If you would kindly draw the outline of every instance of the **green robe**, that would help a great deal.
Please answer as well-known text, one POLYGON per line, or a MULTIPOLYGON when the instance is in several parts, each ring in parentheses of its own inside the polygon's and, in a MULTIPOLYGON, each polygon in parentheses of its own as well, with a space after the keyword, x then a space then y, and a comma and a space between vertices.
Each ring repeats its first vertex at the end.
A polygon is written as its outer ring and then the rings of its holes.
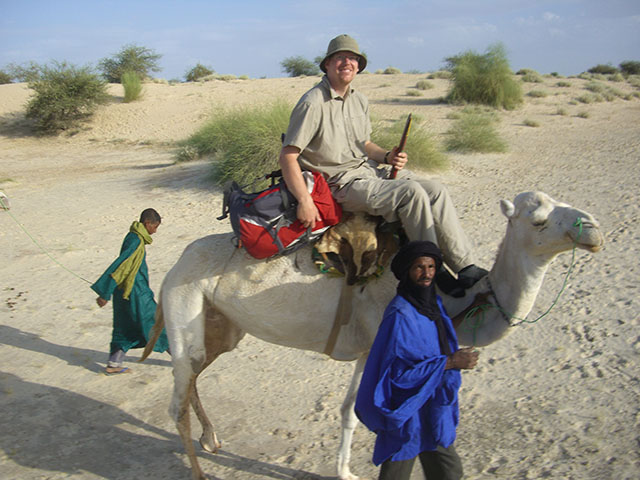
MULTIPOLYGON (((119 350, 126 352, 132 348, 142 348, 146 345, 150 331, 155 322, 155 315, 156 305, 153 292, 150 288, 149 283, 148 268, 146 262, 146 252, 136 277, 129 300, 123 299, 123 291, 117 286, 116 282, 111 276, 121 263, 133 254, 142 241, 137 234, 129 232, 124 239, 119 257, 111 264, 103 274, 91 287, 100 297, 110 301, 113 294, 113 329, 110 347, 110 355, 119 350)), ((157 352, 165 352, 168 348, 168 340, 164 329, 153 349, 157 352)))

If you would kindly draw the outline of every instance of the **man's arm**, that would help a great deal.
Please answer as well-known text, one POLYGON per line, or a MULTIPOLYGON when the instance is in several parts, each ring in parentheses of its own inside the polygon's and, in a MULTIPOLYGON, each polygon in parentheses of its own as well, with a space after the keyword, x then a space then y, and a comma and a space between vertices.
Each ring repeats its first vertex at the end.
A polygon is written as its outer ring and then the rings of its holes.
POLYGON ((281 151, 279 161, 283 176, 288 189, 295 197, 298 201, 297 216, 304 226, 314 228, 316 222, 320 222, 321 218, 310 194, 307 189, 306 183, 302 175, 302 171, 297 160, 300 153, 299 148, 292 146, 284 146, 281 151))
POLYGON ((389 164, 399 170, 405 166, 408 160, 406 152, 398 152, 398 146, 394 147, 391 151, 387 151, 371 141, 367 141, 365 144, 365 149, 369 158, 381 164, 389 164))

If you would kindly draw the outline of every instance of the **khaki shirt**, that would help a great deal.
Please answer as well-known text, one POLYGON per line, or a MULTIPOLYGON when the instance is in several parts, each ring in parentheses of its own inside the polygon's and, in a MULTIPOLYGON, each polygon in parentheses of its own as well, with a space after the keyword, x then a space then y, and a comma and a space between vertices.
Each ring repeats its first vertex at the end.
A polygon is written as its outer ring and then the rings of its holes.
POLYGON ((304 94, 292 112, 284 143, 285 146, 294 146, 300 149, 301 153, 298 160, 303 169, 320 172, 329 180, 335 182, 343 174, 358 167, 367 161, 365 143, 370 140, 371 130, 368 101, 364 95, 350 88, 344 98, 338 95, 331 87, 326 74, 320 83, 304 94))

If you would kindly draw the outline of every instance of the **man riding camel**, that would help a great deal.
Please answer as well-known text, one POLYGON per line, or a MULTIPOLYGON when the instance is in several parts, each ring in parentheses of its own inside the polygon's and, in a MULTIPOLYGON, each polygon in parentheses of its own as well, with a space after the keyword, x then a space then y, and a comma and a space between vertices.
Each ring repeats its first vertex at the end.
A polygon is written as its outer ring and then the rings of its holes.
POLYGON ((452 277, 443 270, 439 284, 448 294, 460 295, 488 272, 476 266, 471 243, 461 227, 455 208, 446 188, 438 182, 419 177, 404 168, 408 160, 407 154, 395 147, 389 152, 371 141, 371 127, 368 99, 350 85, 358 74, 366 68, 367 59, 353 38, 344 34, 333 38, 319 67, 325 74, 320 83, 303 95, 292 112, 279 160, 287 186, 298 201, 297 218, 307 227, 313 227, 320 217, 308 191, 302 175, 302 169, 322 173, 327 180, 334 197, 346 211, 363 212, 382 217, 389 222, 400 220, 410 241, 432 241, 441 248, 446 265, 457 274, 457 281, 451 282, 452 277), (389 165, 398 170, 397 179, 388 180, 388 170, 379 165, 389 165))

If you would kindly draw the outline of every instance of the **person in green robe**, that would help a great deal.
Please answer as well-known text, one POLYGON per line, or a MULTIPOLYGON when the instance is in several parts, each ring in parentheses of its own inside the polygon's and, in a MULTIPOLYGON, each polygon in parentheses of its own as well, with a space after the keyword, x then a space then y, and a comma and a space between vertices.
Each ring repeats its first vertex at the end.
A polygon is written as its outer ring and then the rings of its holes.
MULTIPOLYGON (((156 210, 149 208, 142 212, 139 221, 134 221, 124 239, 119 256, 91 287, 98 295, 97 304, 103 308, 113 296, 113 327, 109 358, 106 368, 106 374, 128 373, 132 370, 123 366, 125 354, 129 349, 145 347, 151 329, 155 321, 156 304, 153 292, 150 288, 145 246, 152 243, 151 236, 157 231, 162 219, 156 210)), ((164 329, 154 347, 154 351, 161 352, 167 351, 169 344, 164 329)))

